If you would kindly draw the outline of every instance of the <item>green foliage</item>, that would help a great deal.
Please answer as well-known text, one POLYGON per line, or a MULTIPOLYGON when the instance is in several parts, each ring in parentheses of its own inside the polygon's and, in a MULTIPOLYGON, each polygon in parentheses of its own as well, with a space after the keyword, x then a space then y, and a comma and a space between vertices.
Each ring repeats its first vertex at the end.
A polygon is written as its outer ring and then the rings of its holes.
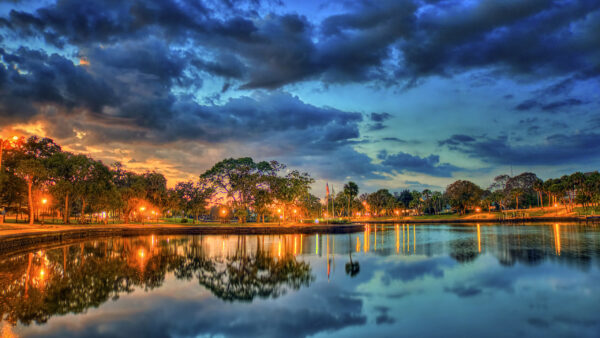
POLYGON ((458 180, 447 187, 446 191, 446 195, 448 196, 450 204, 453 208, 464 214, 468 208, 473 207, 479 204, 480 198, 483 194, 483 190, 478 186, 472 182, 464 180, 458 180))

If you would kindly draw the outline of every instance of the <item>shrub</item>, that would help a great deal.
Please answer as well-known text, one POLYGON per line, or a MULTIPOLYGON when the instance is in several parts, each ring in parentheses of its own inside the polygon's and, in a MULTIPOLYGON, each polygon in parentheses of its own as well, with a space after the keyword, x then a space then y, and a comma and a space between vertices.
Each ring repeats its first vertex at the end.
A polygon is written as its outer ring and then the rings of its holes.
POLYGON ((188 219, 186 218, 182 218, 180 221, 180 223, 188 223, 188 219))

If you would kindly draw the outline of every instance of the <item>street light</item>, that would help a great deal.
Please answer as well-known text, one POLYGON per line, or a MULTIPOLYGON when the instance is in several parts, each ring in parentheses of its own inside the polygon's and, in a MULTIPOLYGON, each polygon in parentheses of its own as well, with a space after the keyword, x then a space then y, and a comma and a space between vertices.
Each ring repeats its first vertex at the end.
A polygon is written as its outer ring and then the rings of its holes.
MULTIPOLYGON (((44 206, 44 208, 47 203, 49 201, 45 198, 44 197, 41 201, 44 206)), ((44 210, 42 210, 42 225, 44 225, 44 210)))
POLYGON ((144 224, 144 217, 143 212, 144 212, 146 208, 143 206, 139 208, 141 216, 142 224, 143 226, 144 224))
MULTIPOLYGON (((279 225, 281 225, 282 216, 280 215, 279 215, 278 219, 279 217, 279 225)), ((277 214, 281 214, 281 210, 280 208, 276 211, 279 213, 277 214)))

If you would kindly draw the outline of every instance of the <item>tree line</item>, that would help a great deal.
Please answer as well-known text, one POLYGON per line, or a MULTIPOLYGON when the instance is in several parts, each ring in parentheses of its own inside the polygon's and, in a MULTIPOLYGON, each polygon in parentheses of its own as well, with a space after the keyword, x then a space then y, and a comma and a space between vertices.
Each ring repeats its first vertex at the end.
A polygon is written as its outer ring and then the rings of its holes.
POLYGON ((362 194, 356 198, 351 197, 359 195, 354 192, 350 193, 345 190, 330 199, 338 206, 335 214, 339 216, 350 215, 359 216, 364 213, 370 216, 401 216, 408 212, 419 215, 433 215, 445 212, 455 212, 461 214, 478 210, 489 212, 493 210, 500 211, 538 207, 542 208, 553 207, 559 207, 564 208, 566 212, 572 212, 576 206, 581 206, 586 212, 600 206, 600 173, 595 171, 586 173, 578 172, 558 178, 551 178, 544 181, 533 173, 527 172, 514 176, 500 175, 495 178, 488 188, 482 188, 478 185, 468 180, 458 180, 449 185, 445 191, 433 191, 429 189, 397 192, 392 193, 387 189, 381 189, 375 192, 362 194))
POLYGON ((126 169, 118 162, 109 166, 88 156, 65 151, 50 138, 28 137, 1 142, 0 163, 0 206, 3 211, 0 222, 4 222, 7 212, 15 215, 16 220, 31 223, 42 220, 45 216, 60 217, 65 224, 74 221, 83 223, 115 221, 122 222, 143 221, 148 218, 179 217, 184 221, 198 221, 201 217, 226 220, 234 217, 241 223, 249 221, 297 221, 303 218, 374 216, 401 216, 407 214, 432 215, 450 211, 462 214, 475 210, 507 210, 539 207, 562 206, 569 212, 579 205, 586 209, 597 208, 600 201, 600 176, 599 172, 577 173, 543 181, 533 173, 526 172, 516 176, 502 175, 495 177, 491 185, 485 189, 468 180, 459 180, 449 185, 445 191, 421 190, 390 192, 387 188, 359 195, 359 186, 354 182, 347 182, 339 193, 326 196, 325 202, 309 192, 315 180, 307 173, 288 169, 285 164, 274 161, 255 161, 249 157, 224 159, 203 173, 195 180, 177 182, 172 188, 168 188, 166 178, 156 170, 137 173, 126 169))
POLYGON ((0 205, 4 211, 0 221, 4 222, 7 212, 12 212, 18 220, 27 221, 32 224, 43 219, 44 215, 60 216, 64 223, 70 223, 74 217, 78 223, 106 222, 110 219, 127 223, 156 217, 175 216, 196 221, 203 215, 217 219, 236 217, 243 224, 251 214, 258 220, 273 219, 297 219, 318 214, 320 210, 320 199, 309 193, 310 185, 315 181, 306 173, 287 169, 284 164, 273 161, 254 162, 251 158, 226 159, 218 163, 194 180, 178 182, 173 188, 168 188, 166 178, 155 170, 138 173, 126 169, 118 162, 109 166, 88 156, 65 151, 51 139, 35 137, 4 141, 4 148, 0 173, 0 205))

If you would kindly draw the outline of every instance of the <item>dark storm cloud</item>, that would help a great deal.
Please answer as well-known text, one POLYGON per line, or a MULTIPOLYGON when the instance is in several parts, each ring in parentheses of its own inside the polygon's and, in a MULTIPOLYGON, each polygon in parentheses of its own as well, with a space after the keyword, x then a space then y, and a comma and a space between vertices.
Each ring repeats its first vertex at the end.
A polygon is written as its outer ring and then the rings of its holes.
POLYGON ((539 110, 546 112, 554 112, 558 110, 567 110, 572 107, 582 106, 587 103, 577 98, 567 98, 565 99, 556 101, 552 101, 545 103, 543 103, 535 99, 529 99, 522 102, 515 107, 516 110, 523 111, 528 111, 536 109, 534 108, 539 108, 539 110))
POLYGON ((445 177, 452 177, 452 172, 457 171, 462 169, 448 163, 440 163, 439 155, 431 155, 427 157, 420 157, 401 152, 394 154, 389 154, 383 151, 378 154, 378 158, 383 162, 380 163, 384 166, 399 172, 406 172, 404 171, 423 173, 434 176, 445 177))
POLYGON ((476 140, 472 137, 467 135, 460 134, 457 134, 453 135, 449 138, 445 140, 439 142, 439 145, 457 145, 465 143, 467 143, 475 141, 476 140))
POLYGON ((21 47, 14 54, 0 48, 0 56, 6 67, 0 66, 0 109, 3 113, 3 117, 11 116, 22 121, 40 112, 36 106, 49 104, 59 106, 64 109, 70 111, 77 108, 98 112, 104 105, 116 103, 116 95, 112 87, 102 79, 96 78, 80 67, 75 66, 70 60, 56 54, 48 55, 42 51, 36 51, 21 47))
POLYGON ((591 131, 568 134, 553 134, 545 137, 542 142, 530 144, 512 144, 507 136, 489 137, 480 137, 474 141, 450 143, 445 140, 441 141, 440 144, 446 144, 450 149, 462 152, 472 157, 482 159, 485 161, 496 164, 529 165, 554 165, 567 163, 570 161, 580 161, 596 159, 596 155, 600 150, 600 134, 591 131))
POLYGON ((600 4, 596 1, 553 2, 542 0, 462 3, 458 2, 421 3, 416 1, 383 1, 348 4, 344 13, 327 17, 320 23, 314 23, 297 14, 261 14, 256 5, 252 10, 225 10, 222 2, 211 2, 202 5, 191 1, 85 1, 65 0, 30 12, 13 10, 0 23, 12 32, 22 36, 38 36, 61 48, 66 44, 82 47, 99 43, 110 44, 152 36, 181 44, 192 43, 204 51, 193 56, 196 67, 216 76, 238 79, 242 88, 274 88, 311 78, 330 83, 376 81, 390 84, 432 75, 448 75, 473 68, 492 66, 515 74, 577 75, 581 77, 597 76, 599 71, 597 31, 600 27, 600 4))
POLYGON ((570 107, 579 106, 585 104, 583 101, 575 98, 570 98, 563 100, 550 102, 542 106, 541 109, 545 111, 553 111, 570 107))
POLYGON ((372 123, 368 125, 368 129, 371 131, 375 131, 385 129, 386 127, 387 126, 383 123, 388 120, 393 116, 391 114, 387 113, 383 112, 385 113, 371 113, 369 117, 369 118, 372 123))
MULTIPOLYGON (((448 76, 475 69, 493 70, 495 76, 483 75, 476 83, 486 83, 504 75, 518 79, 547 78, 555 82, 518 109, 558 112, 588 103, 568 95, 577 81, 600 75, 599 51, 600 5, 597 1, 495 1, 465 2, 375 1, 345 2, 339 11, 320 20, 283 10, 275 11, 258 1, 224 2, 114 0, 102 1, 63 0, 9 11, 0 21, 2 45, 0 71, 0 123, 24 122, 44 118, 58 137, 73 137, 74 129, 86 131, 90 142, 117 141, 158 143, 185 140, 212 144, 234 142, 269 145, 273 154, 297 158, 298 163, 319 163, 322 172, 333 173, 333 169, 362 177, 379 177, 377 172, 394 170, 417 172, 444 177, 459 169, 432 155, 424 158, 403 153, 385 155, 380 166, 352 148, 361 137, 359 130, 382 130, 392 115, 385 113, 362 114, 309 105, 279 89, 313 79, 325 84, 372 83, 379 85, 414 85, 429 76, 448 76), (220 100, 232 93, 235 98, 220 100), (82 59, 87 66, 75 65, 82 59), (335 158, 328 156, 335 149, 335 158)), ((503 140, 460 135, 442 142, 446 146, 496 161, 515 148, 522 155, 536 150, 502 144, 503 140), (490 147, 503 149, 499 155, 486 148, 490 147)), ((564 158, 583 156, 577 145, 593 145, 593 131, 568 138, 564 158)), ((531 133, 539 134, 543 128, 528 127, 531 133)), ((383 140, 402 143, 401 139, 390 137, 383 140)), ((559 145, 551 136, 549 144, 559 145)))

